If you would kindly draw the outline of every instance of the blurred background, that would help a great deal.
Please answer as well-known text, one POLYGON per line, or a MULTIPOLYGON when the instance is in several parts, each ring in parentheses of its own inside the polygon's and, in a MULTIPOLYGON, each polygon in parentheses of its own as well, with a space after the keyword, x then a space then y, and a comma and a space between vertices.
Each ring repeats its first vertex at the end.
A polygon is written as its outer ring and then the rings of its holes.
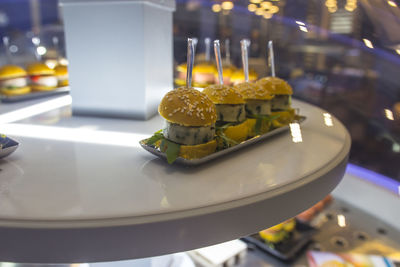
MULTIPOLYGON (((241 69, 240 40, 246 38, 250 40, 250 67, 261 77, 269 74, 266 62, 267 41, 274 40, 274 45, 277 76, 287 80, 293 86, 295 97, 320 106, 332 113, 346 125, 353 139, 350 162, 400 181, 400 78, 400 13, 398 0, 274 0, 267 1, 253 0, 216 1, 178 0, 174 20, 174 55, 175 67, 186 60, 186 37, 198 37, 197 55, 200 59, 205 50, 204 39, 208 37, 212 39, 229 40, 231 63, 241 69)), ((23 66, 34 60, 36 52, 51 64, 52 60, 66 59, 63 20, 56 0, 0 0, 0 37, 9 36, 8 52, 3 45, 0 50, 0 66, 7 63, 6 53, 11 54, 13 63, 23 66), (35 45, 32 41, 35 37, 39 38, 41 44, 35 45)), ((223 46, 223 55, 227 47, 223 46)))

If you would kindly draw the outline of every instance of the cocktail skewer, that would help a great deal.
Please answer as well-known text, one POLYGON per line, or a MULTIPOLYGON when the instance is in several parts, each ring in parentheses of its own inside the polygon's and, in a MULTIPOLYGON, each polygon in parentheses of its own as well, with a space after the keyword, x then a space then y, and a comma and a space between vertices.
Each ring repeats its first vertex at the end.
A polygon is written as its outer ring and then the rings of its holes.
POLYGON ((8 64, 12 64, 12 58, 9 45, 9 38, 8 36, 4 36, 2 39, 5 49, 5 50, 7 61, 8 64))
POLYGON ((205 38, 205 61, 208 62, 210 61, 210 49, 211 39, 209 38, 205 38))
POLYGON ((218 71, 219 83, 219 84, 223 85, 223 71, 221 59, 220 47, 220 43, 219 40, 214 40, 214 50, 216 61, 218 71))
POLYGON ((268 43, 268 64, 271 72, 271 76, 273 77, 277 76, 275 74, 275 69, 274 56, 273 43, 274 42, 270 41, 268 43))
POLYGON ((243 68, 245 78, 245 82, 249 82, 249 75, 248 58, 248 47, 249 43, 247 39, 242 39, 240 43, 241 43, 241 52, 243 68))
POLYGON ((186 82, 186 86, 187 88, 191 88, 192 86, 192 75, 194 59, 195 49, 195 45, 192 38, 188 38, 187 53, 187 67, 186 82))
POLYGON ((229 65, 231 64, 230 49, 230 41, 231 40, 227 39, 225 41, 225 52, 226 64, 229 65))

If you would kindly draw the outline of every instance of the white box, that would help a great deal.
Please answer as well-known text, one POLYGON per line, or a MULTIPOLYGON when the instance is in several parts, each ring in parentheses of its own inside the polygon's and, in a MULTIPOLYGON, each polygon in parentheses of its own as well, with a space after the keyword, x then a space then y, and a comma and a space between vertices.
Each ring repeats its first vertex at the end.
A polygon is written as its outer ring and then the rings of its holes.
POLYGON ((64 21, 66 42, 67 57, 69 61, 70 85, 71 89, 73 114, 124 118, 147 119, 157 113, 158 104, 165 93, 173 88, 173 54, 172 13, 175 8, 175 0, 115 0, 59 0, 64 21))

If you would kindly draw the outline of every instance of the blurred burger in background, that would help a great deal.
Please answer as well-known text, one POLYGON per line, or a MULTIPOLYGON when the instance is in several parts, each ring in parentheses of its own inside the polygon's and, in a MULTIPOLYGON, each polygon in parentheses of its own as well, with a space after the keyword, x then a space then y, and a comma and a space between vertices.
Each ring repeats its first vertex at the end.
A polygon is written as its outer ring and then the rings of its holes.
POLYGON ((18 66, 14 65, 6 65, 0 68, 0 93, 8 96, 17 95, 21 95, 29 93, 31 89, 28 85, 27 76, 27 72, 22 68, 18 66))

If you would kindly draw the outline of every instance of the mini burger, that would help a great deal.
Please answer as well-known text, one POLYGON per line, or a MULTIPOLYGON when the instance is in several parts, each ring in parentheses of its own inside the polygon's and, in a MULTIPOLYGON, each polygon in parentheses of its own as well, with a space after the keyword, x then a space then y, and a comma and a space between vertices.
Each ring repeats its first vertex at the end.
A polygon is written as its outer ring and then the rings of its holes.
POLYGON ((295 111, 291 107, 291 96, 293 93, 292 87, 288 83, 282 79, 275 77, 267 77, 257 80, 256 85, 266 90, 270 94, 275 97, 271 100, 271 106, 272 116, 280 116, 272 122, 275 127, 279 127, 288 124, 293 121, 295 115, 295 111))
POLYGON ((62 65, 58 65, 54 68, 55 74, 56 76, 58 81, 58 85, 59 87, 68 86, 69 84, 69 79, 68 70, 66 66, 62 65))
MULTIPOLYGON (((231 85, 232 84, 231 79, 232 76, 236 70, 236 68, 235 66, 230 64, 223 67, 223 83, 227 85, 231 85)), ((218 73, 216 73, 215 78, 216 82, 218 79, 218 73)))
POLYGON ((215 152, 217 145, 215 138, 215 133, 216 111, 213 102, 204 94, 192 88, 181 87, 167 93, 163 98, 159 106, 158 110, 160 114, 165 120, 165 125, 161 133, 162 137, 158 144, 160 150, 166 153, 168 162, 172 163, 178 156, 189 160, 203 157, 215 152))
POLYGON ((177 86, 184 86, 186 83, 186 79, 187 65, 188 64, 185 63, 181 64, 176 67, 177 75, 176 79, 174 81, 177 86))
MULTIPOLYGON (((233 73, 230 78, 230 82, 234 85, 245 82, 245 77, 243 71, 239 70, 233 73)), ((249 82, 254 82, 256 81, 258 77, 257 73, 253 70, 250 70, 249 73, 249 82)))
POLYGON ((214 84, 216 80, 215 79, 217 73, 217 69, 215 65, 208 62, 204 62, 194 66, 193 71, 193 78, 194 86, 197 87, 201 87, 203 88, 211 84, 214 84))
POLYGON ((206 87, 203 91, 211 100, 215 104, 217 116, 217 131, 218 147, 221 149, 235 145, 247 139, 248 135, 248 130, 245 107, 245 101, 241 95, 231 87, 221 84, 213 85, 206 87))
POLYGON ((266 243, 275 244, 279 243, 288 239, 292 236, 294 231, 296 227, 296 220, 293 218, 290 219, 285 221, 279 224, 262 231, 258 232, 260 236, 266 243))
POLYGON ((0 68, 0 92, 5 95, 9 96, 16 95, 21 95, 29 93, 31 90, 27 82, 27 75, 26 71, 22 68, 18 66, 14 65, 6 65, 0 68))
POLYGON ((251 137, 268 132, 270 126, 271 104, 273 97, 265 88, 256 85, 255 83, 245 82, 232 87, 241 94, 246 103, 245 104, 246 115, 248 118, 249 136, 251 137))
POLYGON ((286 239, 287 235, 283 228, 283 223, 281 223, 279 224, 259 232, 260 237, 267 243, 274 244, 280 243, 281 242, 286 239))
POLYGON ((52 90, 56 88, 58 84, 58 80, 56 76, 55 75, 55 71, 46 65, 42 63, 33 63, 28 66, 27 71, 30 78, 31 86, 32 90, 41 91, 47 91, 52 90))

